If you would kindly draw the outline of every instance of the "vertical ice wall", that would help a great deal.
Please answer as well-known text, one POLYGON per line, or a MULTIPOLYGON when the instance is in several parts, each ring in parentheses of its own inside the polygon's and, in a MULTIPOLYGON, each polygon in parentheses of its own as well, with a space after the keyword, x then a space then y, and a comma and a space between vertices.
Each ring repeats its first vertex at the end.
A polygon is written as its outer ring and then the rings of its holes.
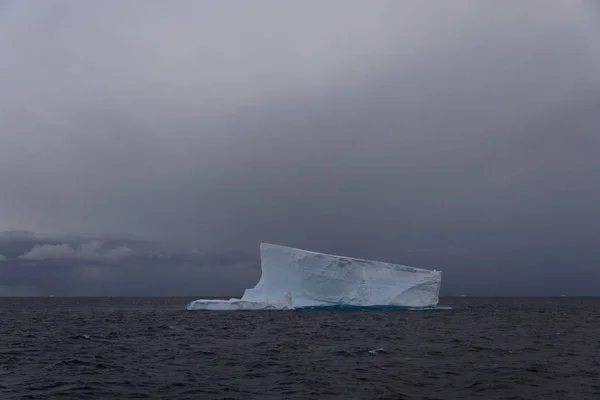
POLYGON ((432 271, 388 263, 319 253, 284 246, 262 243, 260 247, 262 275, 255 288, 245 290, 242 300, 254 302, 270 302, 279 301, 290 294, 294 307, 345 305, 363 306, 382 305, 414 307, 430 307, 438 304, 441 284, 441 271, 432 271))

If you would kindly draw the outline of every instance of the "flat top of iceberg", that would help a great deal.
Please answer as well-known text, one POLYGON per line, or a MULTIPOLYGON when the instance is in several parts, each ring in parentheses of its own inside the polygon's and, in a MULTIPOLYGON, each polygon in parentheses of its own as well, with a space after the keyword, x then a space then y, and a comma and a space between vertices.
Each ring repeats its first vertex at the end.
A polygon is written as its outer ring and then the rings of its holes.
POLYGON ((337 255, 319 252, 286 246, 274 244, 263 242, 261 242, 260 247, 261 253, 270 249, 277 249, 281 250, 294 252, 299 253, 303 253, 307 255, 330 257, 332 258, 349 260, 354 262, 367 263, 372 263, 385 264, 393 268, 400 268, 413 270, 416 272, 422 271, 423 272, 440 272, 436 270, 430 270, 388 262, 382 261, 378 261, 354 257, 337 255))

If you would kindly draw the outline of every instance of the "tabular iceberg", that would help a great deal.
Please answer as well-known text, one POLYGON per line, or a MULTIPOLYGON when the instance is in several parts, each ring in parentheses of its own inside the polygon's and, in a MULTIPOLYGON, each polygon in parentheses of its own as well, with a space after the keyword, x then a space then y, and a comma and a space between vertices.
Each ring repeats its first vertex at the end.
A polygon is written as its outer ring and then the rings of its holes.
POLYGON ((382 262, 325 254, 272 244, 262 243, 260 248, 262 275, 255 288, 247 289, 241 299, 221 300, 196 300, 187 305, 188 310, 283 309, 350 307, 389 307, 430 308, 438 305, 441 282, 441 272, 382 262))

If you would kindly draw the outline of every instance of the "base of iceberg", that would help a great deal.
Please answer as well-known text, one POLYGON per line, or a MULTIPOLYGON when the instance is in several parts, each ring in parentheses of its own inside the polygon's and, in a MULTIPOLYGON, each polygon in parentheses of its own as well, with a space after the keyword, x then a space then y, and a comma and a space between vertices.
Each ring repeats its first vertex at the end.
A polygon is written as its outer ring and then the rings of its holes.
POLYGON ((191 302, 186 306, 186 310, 197 311, 223 311, 270 310, 325 311, 365 311, 369 310, 392 311, 434 311, 451 310, 454 308, 447 306, 410 307, 398 306, 376 306, 364 306, 342 305, 319 306, 294 307, 290 305, 279 303, 255 302, 243 301, 239 299, 223 300, 204 300, 200 299, 191 302))
POLYGON ((267 310, 328 311, 365 311, 369 310, 392 311, 434 311, 451 310, 454 308, 447 306, 414 307, 377 305, 369 306, 337 305, 325 306, 314 306, 296 307, 283 303, 251 302, 238 299, 222 300, 204 300, 200 299, 191 302, 186 306, 186 310, 201 311, 222 311, 267 310))
POLYGON ((416 307, 394 306, 389 306, 383 305, 379 306, 375 305, 371 306, 363 306, 341 305, 335 305, 331 306, 313 306, 294 308, 297 310, 327 311, 354 311, 371 310, 394 311, 433 311, 452 310, 454 307, 446 306, 438 306, 416 307))
POLYGON ((452 308, 437 306, 441 280, 441 272, 382 262, 319 253, 277 245, 262 243, 260 249, 262 276, 254 288, 247 289, 241 299, 219 300, 196 300, 187 305, 186 310, 368 310, 447 310, 452 308))

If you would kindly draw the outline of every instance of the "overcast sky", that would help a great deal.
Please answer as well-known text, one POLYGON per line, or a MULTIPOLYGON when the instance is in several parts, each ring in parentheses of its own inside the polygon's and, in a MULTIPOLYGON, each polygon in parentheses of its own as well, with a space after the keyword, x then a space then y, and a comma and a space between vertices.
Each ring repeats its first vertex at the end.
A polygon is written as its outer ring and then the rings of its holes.
POLYGON ((228 2, 196 1, 107 0, 96 2, 66 1, 0 0, 0 230, 25 229, 44 232, 130 234, 203 248, 257 248, 260 241, 396 261, 401 252, 454 247, 470 250, 534 247, 543 253, 560 247, 590 250, 600 239, 600 115, 600 8, 592 1, 533 0, 510 5, 503 1, 372 1, 328 0, 228 2))

